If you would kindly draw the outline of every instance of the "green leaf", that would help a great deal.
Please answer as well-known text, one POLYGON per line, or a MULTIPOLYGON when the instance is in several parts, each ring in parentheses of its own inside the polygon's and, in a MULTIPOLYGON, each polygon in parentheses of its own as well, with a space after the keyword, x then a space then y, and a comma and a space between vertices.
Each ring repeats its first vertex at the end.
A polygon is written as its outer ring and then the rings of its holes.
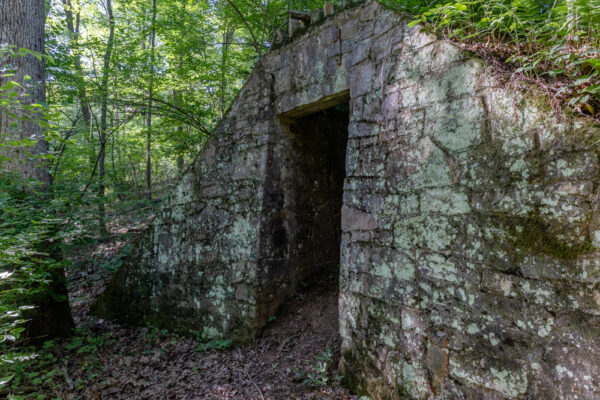
POLYGON ((600 59, 588 59, 584 61, 584 62, 590 65, 599 71, 600 71, 600 59))
POLYGON ((575 86, 578 86, 584 84, 589 83, 591 79, 591 77, 585 77, 583 78, 577 79, 574 83, 575 86))
POLYGON ((14 374, 0 378, 0 387, 2 387, 6 385, 8 383, 13 379, 15 375, 14 374))

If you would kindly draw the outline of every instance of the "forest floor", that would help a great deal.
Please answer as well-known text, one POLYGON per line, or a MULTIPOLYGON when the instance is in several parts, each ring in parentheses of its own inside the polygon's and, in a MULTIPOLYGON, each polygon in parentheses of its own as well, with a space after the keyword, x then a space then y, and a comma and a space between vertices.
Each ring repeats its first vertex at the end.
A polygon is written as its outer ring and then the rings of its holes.
MULTIPOLYGON (((72 258, 79 267, 69 275, 70 297, 74 319, 78 329, 76 336, 64 342, 47 346, 50 356, 41 356, 58 365, 52 381, 36 391, 52 398, 71 399, 222 399, 266 400, 295 399, 357 399, 342 386, 337 370, 340 341, 338 331, 337 274, 329 274, 303 284, 296 296, 283 306, 254 344, 241 347, 231 347, 229 341, 217 341, 206 344, 151 326, 138 328, 123 326, 96 317, 88 313, 91 304, 103 290, 111 275, 102 265, 115 257, 119 249, 134 236, 125 229, 114 229, 111 239, 78 250, 72 258)), ((45 364, 40 360, 40 369, 45 364)))

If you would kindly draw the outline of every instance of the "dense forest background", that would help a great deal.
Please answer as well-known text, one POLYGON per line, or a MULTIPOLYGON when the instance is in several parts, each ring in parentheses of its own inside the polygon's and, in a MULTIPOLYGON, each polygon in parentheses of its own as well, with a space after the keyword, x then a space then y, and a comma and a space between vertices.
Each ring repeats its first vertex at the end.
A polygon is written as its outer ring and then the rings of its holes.
MULTIPOLYGON (((128 248, 118 238, 143 226, 182 172, 188 167, 226 111, 254 65, 277 40, 286 40, 289 10, 310 11, 322 9, 323 0, 23 0, 24 11, 15 5, 22 0, 0 0, 0 175, 0 393, 19 398, 19 386, 42 384, 56 373, 27 372, 40 345, 55 336, 69 336, 74 326, 66 299, 65 271, 71 276, 90 262, 109 273, 117 269, 128 248), (17 33, 41 46, 32 49, 10 41, 17 33), (91 249, 106 248, 118 242, 115 253, 91 255, 91 249), (51 332, 36 319, 56 321, 51 332), (42 24, 30 23, 30 16, 42 24)), ((511 82, 532 82, 548 94, 557 110, 567 108, 597 120, 600 112, 600 0, 501 0, 443 1, 389 0, 385 2, 426 28, 491 61, 511 82)))

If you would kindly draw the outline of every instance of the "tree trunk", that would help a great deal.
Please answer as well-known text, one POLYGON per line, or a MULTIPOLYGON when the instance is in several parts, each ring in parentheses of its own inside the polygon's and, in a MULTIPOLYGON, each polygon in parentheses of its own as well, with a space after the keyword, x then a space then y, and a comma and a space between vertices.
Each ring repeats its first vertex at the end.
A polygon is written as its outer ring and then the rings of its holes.
POLYGON ((156 0, 152 0, 152 17, 150 29, 150 51, 149 74, 148 104, 146 126, 147 130, 146 147, 146 195, 149 201, 152 199, 152 181, 151 158, 152 123, 152 102, 154 78, 155 56, 155 32, 156 10, 156 0))
MULTIPOLYGON (((69 42, 74 60, 73 63, 75 73, 78 96, 85 132, 89 132, 88 141, 90 147, 89 156, 89 164, 91 169, 95 168, 96 160, 96 156, 93 141, 92 128, 91 107, 87 93, 79 48, 80 28, 80 16, 79 9, 74 7, 72 0, 62 0, 63 6, 65 13, 65 19, 69 33, 69 42), (76 9, 76 14, 73 13, 76 9)), ((79 5, 79 0, 75 0, 78 7, 79 5)))
MULTIPOLYGON (((0 156, 7 156, 11 160, 4 162, 3 167, 19 174, 24 178, 32 178, 47 186, 51 180, 47 162, 38 159, 40 155, 48 154, 48 147, 37 119, 42 115, 30 115, 30 119, 15 119, 0 111, 0 141, 32 139, 36 142, 33 147, 25 148, 21 146, 8 147, 0 150, 0 156)), ((0 43, 14 46, 15 51, 21 48, 34 51, 40 54, 44 54, 45 22, 46 11, 44 0, 0 0, 0 43)), ((21 94, 29 93, 28 97, 21 97, 21 102, 26 105, 36 103, 41 104, 45 103, 45 88, 44 61, 32 55, 27 55, 15 58, 3 57, 0 63, 0 68, 9 65, 15 69, 15 75, 9 78, 25 87, 25 91, 16 88, 21 94), (28 82, 26 76, 32 78, 28 82)))
POLYGON ((223 41, 221 59, 220 99, 221 119, 225 113, 226 98, 227 82, 226 72, 227 68, 228 54, 230 43, 233 37, 234 31, 233 27, 226 26, 225 30, 223 34, 223 41))
MULTIPOLYGON (((32 178, 42 183, 42 188, 47 188, 50 182, 49 164, 35 156, 47 154, 49 147, 43 136, 39 121, 41 115, 29 115, 30 119, 25 120, 13 118, 0 110, 0 141, 30 138, 36 142, 33 148, 25 149, 20 146, 4 148, 0 153, 10 160, 1 166, 27 179, 32 178)), ((46 0, 0 0, 0 43, 14 46, 15 51, 22 48, 44 54, 46 0)), ((37 342, 60 336, 68 336, 74 326, 67 295, 64 272, 61 268, 50 271, 51 293, 44 294, 43 298, 36 298, 34 302, 35 308, 23 315, 28 319, 24 336, 33 342, 37 342)), ((20 94, 27 92, 28 96, 20 98, 23 104, 42 104, 46 101, 44 60, 32 55, 27 55, 9 59, 4 57, 0 62, 1 66, 11 65, 15 70, 15 75, 9 79, 20 83, 25 89, 20 94)), ((38 250, 56 260, 60 260, 62 255, 56 243, 46 243, 38 250)))
POLYGON ((99 184, 98 188, 99 206, 99 232, 102 237, 107 237, 105 213, 105 181, 106 177, 105 168, 106 143, 107 129, 108 95, 108 84, 111 65, 111 60, 114 43, 114 36, 115 24, 112 7, 112 0, 106 0, 106 14, 109 27, 109 33, 106 50, 103 59, 103 66, 100 93, 101 98, 100 125, 98 134, 100 145, 98 160, 98 174, 99 184))
POLYGON ((74 67, 76 74, 76 81, 80 106, 84 123, 87 130, 91 124, 91 120, 90 107, 84 80, 78 43, 79 37, 79 11, 76 15, 75 20, 73 14, 73 6, 70 0, 62 0, 65 13, 65 18, 69 34, 70 44, 74 59, 74 67))
MULTIPOLYGON (((182 175, 184 171, 184 167, 185 165, 183 155, 179 154, 176 161, 178 170, 178 175, 182 175)), ((183 101, 181 93, 177 90, 173 90, 173 101, 177 107, 180 107, 183 101)), ((180 141, 183 136, 183 126, 180 121, 176 128, 176 136, 180 141)), ((179 60, 179 64, 181 68, 182 58, 180 55, 179 60)))

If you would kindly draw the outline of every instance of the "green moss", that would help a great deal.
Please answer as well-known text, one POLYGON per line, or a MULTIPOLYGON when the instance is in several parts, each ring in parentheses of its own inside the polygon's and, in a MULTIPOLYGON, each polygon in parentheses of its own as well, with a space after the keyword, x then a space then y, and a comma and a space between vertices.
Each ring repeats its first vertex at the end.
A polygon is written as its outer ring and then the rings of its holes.
POLYGON ((360 396, 366 396, 380 400, 398 400, 411 398, 402 387, 395 387, 391 385, 382 376, 378 368, 373 364, 371 356, 366 352, 360 351, 360 355, 346 349, 342 354, 342 360, 340 364, 340 371, 343 376, 343 384, 360 396))
POLYGON ((554 236, 550 231, 548 225, 537 211, 533 211, 526 217, 518 218, 513 218, 505 223, 507 229, 511 234, 513 246, 518 250, 540 254, 550 255, 557 258, 565 260, 574 259, 582 255, 588 254, 596 250, 588 238, 584 243, 575 245, 564 241, 554 236))

